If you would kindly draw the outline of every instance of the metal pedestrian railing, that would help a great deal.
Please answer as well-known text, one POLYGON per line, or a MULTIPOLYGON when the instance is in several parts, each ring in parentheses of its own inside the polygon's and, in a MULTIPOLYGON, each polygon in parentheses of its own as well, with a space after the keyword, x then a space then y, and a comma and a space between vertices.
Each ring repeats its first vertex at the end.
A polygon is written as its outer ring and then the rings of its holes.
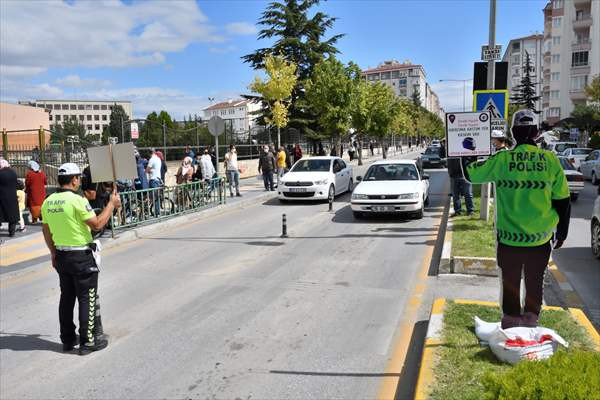
POLYGON ((122 205, 121 209, 114 213, 111 220, 111 226, 112 232, 127 229, 132 227, 155 222, 187 213, 226 203, 225 179, 218 177, 210 180, 193 182, 174 186, 165 186, 147 189, 121 192, 119 193, 122 205))

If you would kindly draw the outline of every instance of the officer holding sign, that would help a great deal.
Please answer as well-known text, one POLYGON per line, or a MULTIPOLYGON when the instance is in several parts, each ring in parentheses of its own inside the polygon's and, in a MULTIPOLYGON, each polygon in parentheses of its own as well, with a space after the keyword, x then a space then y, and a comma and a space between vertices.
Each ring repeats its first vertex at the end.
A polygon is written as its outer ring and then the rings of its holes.
POLYGON ((77 164, 67 163, 60 166, 58 173, 59 190, 47 198, 42 205, 43 227, 43 236, 52 256, 52 265, 59 274, 61 293, 59 309, 60 335, 64 351, 71 351, 78 344, 72 317, 76 298, 79 305, 79 354, 84 355, 103 349, 109 344, 107 340, 95 336, 96 316, 96 300, 98 276, 99 269, 93 254, 97 249, 92 240, 90 228, 97 231, 102 229, 110 219, 114 209, 120 208, 121 204, 118 194, 114 190, 107 205, 97 217, 87 199, 77 193, 81 184, 81 172, 77 164))
POLYGON ((502 325, 504 329, 518 326, 535 327, 541 310, 543 289, 543 281, 551 250, 560 248, 567 236, 570 217, 570 197, 566 178, 558 159, 552 152, 539 149, 535 144, 534 140, 538 133, 537 116, 530 110, 520 110, 513 115, 512 132, 516 145, 514 149, 498 152, 485 161, 470 163, 465 170, 466 177, 473 183, 495 182, 497 191, 497 261, 502 273, 501 303, 503 312, 502 325), (524 309, 521 311, 520 290, 520 281, 523 273, 526 291, 524 309))

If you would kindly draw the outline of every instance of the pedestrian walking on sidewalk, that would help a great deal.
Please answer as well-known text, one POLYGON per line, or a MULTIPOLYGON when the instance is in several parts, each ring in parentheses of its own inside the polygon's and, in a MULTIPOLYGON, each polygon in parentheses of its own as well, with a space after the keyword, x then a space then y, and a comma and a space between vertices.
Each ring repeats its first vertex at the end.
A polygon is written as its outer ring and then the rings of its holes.
POLYGON ((19 209, 19 232, 25 232, 26 230, 25 224, 23 216, 23 212, 26 207, 26 200, 25 185, 19 178, 17 181, 17 189, 16 193, 18 201, 19 209))
POLYGON ((19 207, 16 193, 17 189, 17 176, 14 170, 10 168, 10 164, 4 159, 0 158, 0 225, 4 222, 8 222, 8 229, 9 237, 13 237, 15 234, 17 222, 19 221, 19 207))
POLYGON ((521 110, 514 114, 512 124, 512 134, 516 142, 516 147, 510 150, 498 152, 485 161, 470 163, 466 169, 467 179, 474 183, 494 182, 496 186, 497 238, 497 260, 502 280, 501 301, 503 315, 501 324, 504 329, 518 326, 535 327, 540 313, 543 297, 543 281, 552 248, 559 249, 567 237, 570 217, 570 196, 566 178, 557 156, 552 152, 540 149, 536 145, 534 141, 538 134, 538 117, 532 110, 521 110), (520 297, 520 282, 524 274, 525 290, 524 307, 520 297))
POLYGON ((119 209, 121 205, 119 196, 114 189, 106 206, 97 217, 87 199, 77 193, 81 184, 81 172, 77 164, 67 163, 60 166, 58 172, 58 182, 61 188, 45 200, 42 206, 43 234, 46 244, 50 251, 52 264, 59 276, 61 293, 59 307, 60 336, 64 351, 71 351, 78 343, 75 324, 73 322, 73 310, 76 299, 78 303, 79 327, 79 355, 85 355, 103 349, 109 344, 107 339, 96 336, 97 294, 100 257, 98 243, 92 241, 91 229, 99 231, 106 225, 115 209, 119 209))
POLYGON ((229 185, 230 196, 233 197, 233 188, 235 188, 236 196, 241 197, 239 186, 239 180, 240 174, 238 165, 236 147, 230 143, 229 150, 225 155, 224 160, 224 165, 229 185))
POLYGON ((277 187, 279 187, 281 179, 285 173, 286 169, 286 157, 285 148, 281 145, 277 154, 277 187))
POLYGON ((303 155, 302 150, 299 144, 297 143, 296 143, 293 151, 294 159, 294 163, 298 161, 302 158, 303 155))
POLYGON ((269 147, 265 145, 259 159, 258 172, 262 173, 265 190, 270 191, 274 191, 273 173, 276 168, 276 162, 275 158, 271 152, 269 151, 269 147))
POLYGON ((40 219, 41 211, 41 206, 46 196, 46 191, 47 179, 45 173, 40 168, 39 164, 32 160, 28 162, 29 170, 26 175, 25 186, 25 190, 27 197, 27 207, 29 208, 31 217, 31 223, 35 223, 40 219))
POLYGON ((463 213, 461 201, 461 197, 465 198, 466 211, 468 216, 472 215, 474 211, 472 185, 464 176, 463 169, 460 158, 451 157, 447 159, 447 167, 450 178, 454 212, 453 216, 459 216, 463 213))
POLYGON ((161 207, 160 200, 159 189, 158 188, 162 187, 164 181, 161 176, 162 174, 162 162, 158 154, 159 153, 152 148, 152 154, 147 164, 146 170, 148 174, 149 188, 154 189, 151 193, 152 201, 154 205, 154 213, 155 217, 160 216, 160 211, 161 207))

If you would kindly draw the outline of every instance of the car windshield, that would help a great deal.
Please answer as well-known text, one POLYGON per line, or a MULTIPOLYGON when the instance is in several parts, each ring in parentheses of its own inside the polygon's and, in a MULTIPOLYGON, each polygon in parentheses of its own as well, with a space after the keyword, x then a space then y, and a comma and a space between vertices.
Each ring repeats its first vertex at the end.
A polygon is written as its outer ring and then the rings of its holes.
POLYGON ((406 164, 380 164, 378 165, 374 165, 369 168, 364 179, 366 181, 382 181, 405 180, 418 180, 418 173, 414 165, 406 164))
POLYGON ((555 148, 555 152, 560 153, 564 151, 569 148, 573 148, 577 146, 576 145, 575 143, 563 143, 559 144, 556 144, 555 148))
POLYGON ((321 159, 304 159, 306 160, 301 160, 292 167, 291 172, 326 172, 330 171, 331 160, 321 159))
POLYGON ((559 158, 561 166, 565 170, 575 170, 575 167, 570 163, 568 159, 561 157, 559 158))
POLYGON ((435 147, 428 147, 425 152, 424 154, 431 155, 439 155, 439 148, 435 147))
POLYGON ((591 153, 592 149, 574 148, 576 149, 571 150, 571 154, 574 155, 589 155, 587 154, 591 153))

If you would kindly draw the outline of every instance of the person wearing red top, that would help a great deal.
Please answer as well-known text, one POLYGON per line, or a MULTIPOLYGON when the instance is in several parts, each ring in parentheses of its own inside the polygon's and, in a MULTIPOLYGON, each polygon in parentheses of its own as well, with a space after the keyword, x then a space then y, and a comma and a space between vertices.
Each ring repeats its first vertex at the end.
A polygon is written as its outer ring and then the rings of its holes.
POLYGON ((45 173, 41 171, 38 163, 33 160, 29 162, 29 170, 26 176, 25 189, 27 201, 27 205, 30 210, 31 214, 32 223, 36 223, 39 218, 40 220, 41 208, 46 196, 46 191, 47 179, 45 173))

